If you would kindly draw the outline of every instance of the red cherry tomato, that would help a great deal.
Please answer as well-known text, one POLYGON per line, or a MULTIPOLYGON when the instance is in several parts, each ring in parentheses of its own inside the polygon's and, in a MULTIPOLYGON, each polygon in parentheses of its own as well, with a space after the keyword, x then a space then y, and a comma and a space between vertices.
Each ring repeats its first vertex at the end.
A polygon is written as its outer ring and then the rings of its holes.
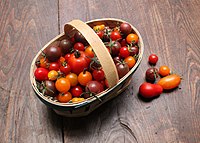
POLYGON ((118 31, 112 31, 110 35, 110 37, 113 41, 120 40, 122 38, 120 32, 118 31))
POLYGON ((130 54, 129 49, 128 51, 128 47, 124 46, 125 47, 120 48, 120 56, 124 58, 128 57, 130 54))
POLYGON ((36 80, 41 81, 47 80, 48 78, 48 73, 49 71, 45 68, 40 67, 36 69, 34 73, 34 75, 36 79, 36 80))
POLYGON ((71 54, 70 58, 68 60, 68 64, 70 65, 71 69, 72 72, 78 75, 80 73, 85 69, 87 69, 89 67, 89 63, 90 59, 88 58, 84 52, 80 51, 76 51, 72 54, 71 54))
POLYGON ((60 66, 60 72, 64 73, 66 75, 70 73, 71 69, 71 67, 67 64, 63 64, 65 65, 60 66))
POLYGON ((92 74, 93 78, 98 81, 104 80, 105 76, 104 71, 101 69, 97 69, 93 71, 92 74))
POLYGON ((79 42, 77 42, 76 44, 75 42, 74 48, 75 50, 84 51, 85 49, 85 48, 83 44, 79 42))
POLYGON ((58 63, 56 62, 51 62, 49 66, 49 70, 53 70, 58 71, 59 69, 60 68, 58 63))
POLYGON ((163 91, 163 90, 162 86, 158 85, 159 84, 144 83, 139 87, 139 91, 140 95, 146 98, 152 98, 160 95, 163 91))
POLYGON ((149 63, 155 65, 156 64, 158 60, 158 56, 155 54, 151 54, 149 57, 149 63))
POLYGON ((76 86, 72 88, 71 91, 72 95, 75 97, 80 97, 83 92, 83 88, 82 90, 81 86, 76 86))
POLYGON ((67 62, 71 54, 69 54, 69 53, 64 56, 66 62, 67 62))

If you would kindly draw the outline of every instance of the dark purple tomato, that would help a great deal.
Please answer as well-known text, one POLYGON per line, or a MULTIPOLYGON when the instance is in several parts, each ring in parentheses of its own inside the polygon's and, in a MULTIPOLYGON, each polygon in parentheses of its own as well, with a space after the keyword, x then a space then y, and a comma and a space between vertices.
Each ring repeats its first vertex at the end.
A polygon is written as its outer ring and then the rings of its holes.
POLYGON ((131 46, 130 45, 129 50, 131 56, 138 55, 139 51, 139 48, 136 46, 131 46))
POLYGON ((158 76, 158 69, 156 68, 150 68, 148 69, 147 69, 145 77, 147 82, 154 83, 156 79, 158 76))
POLYGON ((128 63, 122 62, 118 63, 117 62, 116 66, 119 78, 121 78, 129 72, 129 68, 127 64, 128 63))
POLYGON ((131 33, 132 29, 130 25, 131 24, 126 23, 122 23, 120 26, 120 31, 125 35, 127 35, 131 33))
MULTIPOLYGON (((85 89, 86 92, 89 92, 89 96, 90 96, 90 93, 94 95, 99 93, 103 91, 104 89, 103 85, 99 82, 97 81, 89 81, 86 86, 85 89)), ((87 97, 88 95, 88 94, 85 94, 84 97, 89 98, 87 97)))
POLYGON ((74 38, 76 42, 80 42, 84 44, 88 43, 87 42, 83 35, 79 32, 77 31, 74 36, 74 38))
POLYGON ((121 62, 121 57, 117 56, 113 58, 114 63, 116 64, 121 62))
POLYGON ((54 62, 56 61, 61 57, 62 53, 61 48, 57 46, 51 46, 49 47, 45 50, 45 52, 46 56, 49 61, 54 62))
POLYGON ((53 81, 47 80, 45 81, 44 82, 44 87, 43 91, 44 89, 44 94, 50 96, 55 97, 58 93, 57 88, 56 90, 55 83, 53 81))
POLYGON ((73 46, 72 42, 71 41, 67 39, 63 39, 62 41, 61 39, 60 45, 59 45, 62 51, 62 52, 64 55, 70 52, 73 46))
POLYGON ((121 45, 118 41, 112 41, 109 43, 109 47, 108 47, 111 51, 111 55, 114 56, 118 56, 120 51, 121 45))
POLYGON ((106 28, 105 26, 103 33, 104 31, 103 40, 105 42, 109 42, 110 40, 110 35, 112 31, 112 29, 106 26, 106 28))

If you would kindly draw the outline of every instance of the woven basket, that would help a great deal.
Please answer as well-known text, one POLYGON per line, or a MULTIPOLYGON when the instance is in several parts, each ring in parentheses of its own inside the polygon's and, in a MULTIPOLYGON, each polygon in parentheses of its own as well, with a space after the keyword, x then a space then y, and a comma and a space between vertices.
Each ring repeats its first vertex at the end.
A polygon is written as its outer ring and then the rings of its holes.
POLYGON ((90 21, 85 23, 79 20, 74 20, 68 23, 64 27, 64 32, 57 36, 45 45, 37 54, 33 60, 31 65, 30 72, 30 80, 33 88, 38 98, 46 105, 54 110, 57 114, 68 117, 75 117, 86 116, 104 103, 108 101, 116 96, 126 89, 129 84, 130 84, 131 78, 134 73, 138 67, 142 59, 143 53, 144 48, 142 38, 140 34, 137 29, 130 24, 132 28, 133 32, 137 34, 139 38, 138 47, 139 45, 139 53, 137 61, 133 68, 122 78, 119 81, 116 68, 112 59, 110 55, 105 46, 101 40, 96 34, 91 27, 96 25, 103 24, 112 28, 113 28, 120 24, 120 23, 127 22, 119 19, 107 18, 104 19, 98 19, 90 21), (91 97, 82 102, 78 103, 61 103, 55 100, 51 97, 43 95, 37 88, 36 81, 34 76, 34 72, 36 68, 35 62, 42 53, 44 49, 51 45, 58 45, 60 41, 68 36, 72 37, 77 30, 83 35, 89 44, 93 49, 99 60, 102 66, 105 73, 106 79, 108 80, 109 88, 97 95, 101 100, 101 103, 96 97, 91 97))

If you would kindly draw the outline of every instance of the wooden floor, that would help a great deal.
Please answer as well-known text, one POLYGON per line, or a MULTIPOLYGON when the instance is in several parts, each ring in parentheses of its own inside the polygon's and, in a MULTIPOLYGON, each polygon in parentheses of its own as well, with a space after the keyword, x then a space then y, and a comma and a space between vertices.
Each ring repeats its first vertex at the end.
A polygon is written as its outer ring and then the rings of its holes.
POLYGON ((140 143, 200 143, 200 0, 115 0, 111 1, 101 0, 20 0, 1 0, 0 3, 0 143, 77 143, 81 142, 86 143, 121 143, 125 142, 140 143), (84 21, 105 17, 112 17, 126 20, 136 27, 140 32, 143 38, 145 46, 144 56, 141 65, 133 76, 130 86, 119 96, 96 110, 88 116, 83 118, 65 118, 57 115, 50 109, 40 102, 32 89, 29 78, 29 71, 31 62, 36 53, 51 39, 63 31, 64 24, 74 19, 80 19, 84 21), (148 55, 155 52, 159 57, 159 61, 157 67, 164 64, 169 66, 173 72, 182 75, 183 80, 179 88, 172 92, 164 93, 158 98, 150 102, 144 102, 137 97, 139 85, 144 81, 144 75, 146 70, 149 66, 147 63, 148 55))

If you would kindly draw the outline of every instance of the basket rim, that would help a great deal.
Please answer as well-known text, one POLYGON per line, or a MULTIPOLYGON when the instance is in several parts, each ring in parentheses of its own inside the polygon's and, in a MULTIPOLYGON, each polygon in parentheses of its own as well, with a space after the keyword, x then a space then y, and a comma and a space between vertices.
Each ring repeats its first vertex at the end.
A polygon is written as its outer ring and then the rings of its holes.
MULTIPOLYGON (((40 92, 36 86, 36 81, 34 77, 34 75, 33 68, 35 67, 35 63, 38 57, 45 48, 46 48, 52 43, 61 37, 65 35, 65 33, 63 32, 55 37, 42 47, 35 56, 33 60, 32 61, 30 69, 30 77, 31 85, 34 90, 39 97, 46 102, 47 102, 54 105, 62 107, 76 108, 79 107, 89 104, 98 99, 94 97, 92 97, 87 99, 81 102, 75 103, 62 103, 51 100, 46 96, 45 96, 40 92)), ((139 56, 136 63, 132 69, 123 77, 120 79, 116 85, 112 87, 107 89, 100 93, 95 96, 98 96, 100 98, 102 97, 115 88, 120 84, 133 73, 135 72, 142 60, 143 55, 144 51, 144 45, 142 37, 138 30, 131 24, 128 22, 120 19, 112 18, 103 18, 101 19, 96 19, 85 22, 87 24, 94 22, 109 21, 121 22, 121 23, 125 22, 130 24, 134 32, 138 35, 139 39, 139 45, 140 43, 139 50, 139 56)))

